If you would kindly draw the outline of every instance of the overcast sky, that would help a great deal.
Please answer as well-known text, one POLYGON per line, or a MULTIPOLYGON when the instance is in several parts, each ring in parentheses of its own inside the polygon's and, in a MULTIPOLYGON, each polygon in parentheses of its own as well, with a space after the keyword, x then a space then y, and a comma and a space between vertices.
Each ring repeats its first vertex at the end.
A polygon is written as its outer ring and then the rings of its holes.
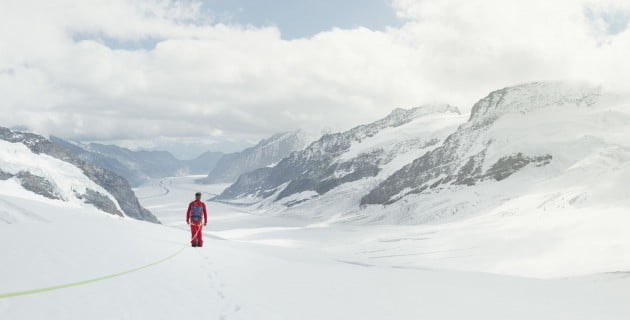
POLYGON ((0 0, 0 124, 71 139, 122 143, 129 146, 170 150, 185 158, 209 149, 234 151, 273 133, 301 128, 312 131, 341 130, 382 117, 396 107, 409 107, 438 102, 452 103, 465 111, 490 91, 519 83, 543 80, 587 81, 613 89, 630 88, 630 30, 630 1, 595 0, 446 0, 222 0, 188 1, 149 0, 135 1, 111 0, 0 0))

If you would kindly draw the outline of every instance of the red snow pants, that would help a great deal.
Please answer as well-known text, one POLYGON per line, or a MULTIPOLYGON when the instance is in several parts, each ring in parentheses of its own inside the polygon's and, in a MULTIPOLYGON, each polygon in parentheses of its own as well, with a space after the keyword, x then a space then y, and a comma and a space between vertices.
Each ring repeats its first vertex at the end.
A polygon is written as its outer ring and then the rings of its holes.
POLYGON ((195 241, 199 247, 203 245, 202 228, 202 224, 200 223, 192 223, 190 224, 191 230, 191 236, 192 234, 191 244, 195 244, 195 241))

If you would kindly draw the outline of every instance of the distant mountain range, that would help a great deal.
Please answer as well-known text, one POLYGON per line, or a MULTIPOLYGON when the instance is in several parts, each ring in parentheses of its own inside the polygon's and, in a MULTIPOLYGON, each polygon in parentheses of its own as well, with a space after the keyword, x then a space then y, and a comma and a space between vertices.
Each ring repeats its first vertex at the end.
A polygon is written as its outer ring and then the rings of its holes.
POLYGON ((340 133, 325 135, 301 151, 293 153, 274 166, 260 168, 243 175, 214 200, 249 205, 250 209, 265 212, 292 212, 303 216, 361 220, 384 223, 417 223, 470 215, 495 210, 522 212, 533 210, 594 207, 615 204, 630 207, 627 196, 630 156, 630 114, 628 97, 603 93, 600 88, 568 83, 536 82, 496 90, 476 103, 467 119, 451 106, 426 106, 407 110, 397 109, 384 119, 340 133), (517 205, 518 200, 529 205, 517 205))
POLYGON ((242 174, 256 169, 274 164, 294 151, 303 149, 306 145, 309 137, 301 130, 291 132, 281 133, 262 140, 256 145, 239 152, 227 154, 208 151, 191 160, 179 160, 167 151, 155 151, 131 150, 119 146, 94 143, 87 144, 68 141, 58 137, 51 137, 51 140, 60 145, 64 145, 81 159, 89 163, 106 168, 127 179, 132 186, 138 186, 151 179, 191 174, 196 175, 207 174, 207 178, 199 179, 200 183, 232 183, 242 174))
POLYGON ((108 169, 127 179, 132 186, 138 186, 152 178, 158 178, 188 174, 206 174, 212 170, 220 159, 225 155, 220 152, 206 152, 194 159, 190 160, 180 160, 176 158, 170 153, 166 151, 133 151, 119 146, 94 143, 84 144, 76 142, 70 142, 57 137, 50 137, 54 142, 67 147, 81 159, 85 161, 108 169))
POLYGON ((372 123, 359 126, 345 132, 325 135, 302 150, 294 153, 280 161, 277 165, 258 169, 240 176, 238 180, 217 197, 216 200, 244 203, 274 203, 290 207, 310 201, 316 201, 325 195, 341 194, 335 206, 339 209, 339 204, 358 196, 365 187, 358 184, 373 185, 417 157, 438 146, 442 140, 464 120, 458 109, 449 105, 430 105, 409 109, 396 109, 388 116, 372 123))
POLYGON ((227 154, 220 158, 216 165, 205 179, 198 180, 202 183, 233 183, 242 174, 256 169, 270 166, 275 164, 295 151, 302 150, 311 141, 302 129, 291 132, 287 132, 274 135, 269 138, 261 140, 257 145, 236 153, 227 154))

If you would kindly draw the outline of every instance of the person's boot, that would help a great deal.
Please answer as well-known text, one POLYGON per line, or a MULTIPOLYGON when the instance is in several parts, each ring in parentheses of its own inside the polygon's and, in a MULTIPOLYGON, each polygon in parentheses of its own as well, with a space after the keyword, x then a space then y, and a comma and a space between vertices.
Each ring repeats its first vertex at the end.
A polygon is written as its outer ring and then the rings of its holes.
POLYGON ((191 243, 192 247, 197 247, 198 245, 197 246, 197 241, 194 241, 191 243))

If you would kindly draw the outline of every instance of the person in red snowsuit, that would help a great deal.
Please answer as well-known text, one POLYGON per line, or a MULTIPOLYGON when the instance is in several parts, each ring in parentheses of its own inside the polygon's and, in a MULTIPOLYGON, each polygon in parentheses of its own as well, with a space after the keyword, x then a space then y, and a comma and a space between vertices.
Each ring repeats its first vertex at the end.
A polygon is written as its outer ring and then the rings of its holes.
POLYGON ((201 193, 197 192, 195 195, 195 200, 190 203, 186 215, 186 222, 190 225, 192 237, 191 242, 192 247, 203 247, 202 222, 204 227, 207 223, 207 214, 206 207, 205 203, 201 201, 201 193))

